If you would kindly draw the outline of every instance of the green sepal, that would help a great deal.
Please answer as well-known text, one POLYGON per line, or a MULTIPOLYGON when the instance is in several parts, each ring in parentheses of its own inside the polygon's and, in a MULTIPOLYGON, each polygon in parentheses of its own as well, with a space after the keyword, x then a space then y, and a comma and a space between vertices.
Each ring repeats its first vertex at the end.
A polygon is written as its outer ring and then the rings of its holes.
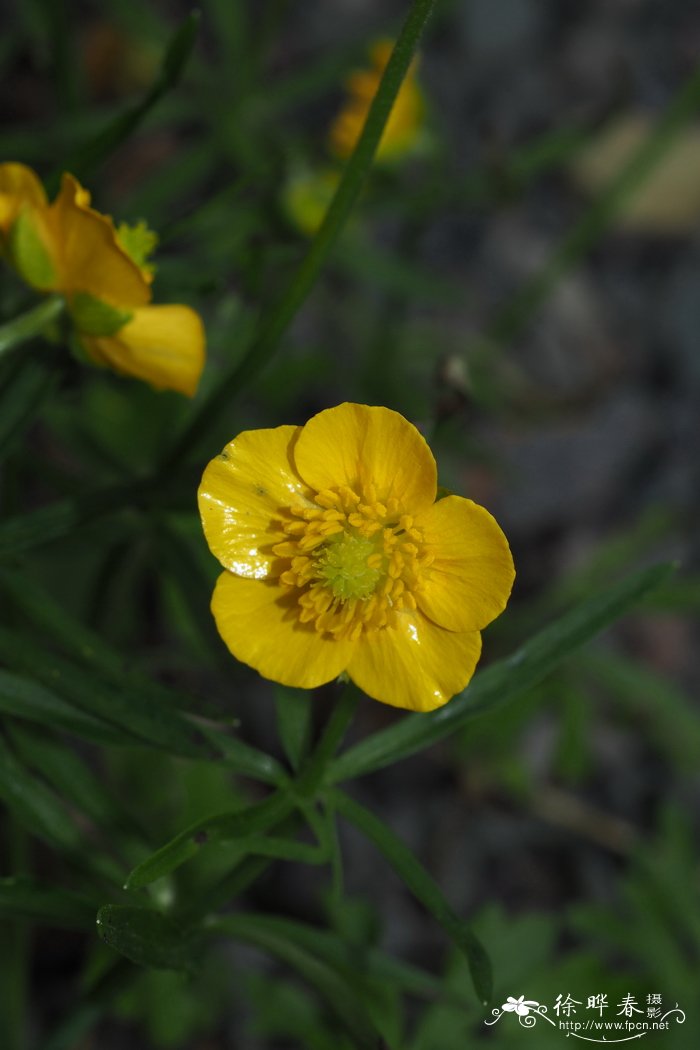
POLYGON ((8 241, 8 254, 10 262, 20 276, 31 286, 43 291, 55 288, 57 277, 53 261, 34 221, 30 208, 20 211, 11 228, 8 241))
POLYGON ((81 292, 74 295, 71 300, 69 310, 76 329, 82 334, 95 337, 105 337, 115 335, 133 316, 132 312, 114 307, 96 298, 88 293, 81 292))
POLYGON ((117 238, 121 247, 138 266, 152 277, 155 273, 156 266, 148 260, 154 251, 158 243, 158 235, 148 227, 144 220, 132 225, 122 222, 117 229, 117 238))

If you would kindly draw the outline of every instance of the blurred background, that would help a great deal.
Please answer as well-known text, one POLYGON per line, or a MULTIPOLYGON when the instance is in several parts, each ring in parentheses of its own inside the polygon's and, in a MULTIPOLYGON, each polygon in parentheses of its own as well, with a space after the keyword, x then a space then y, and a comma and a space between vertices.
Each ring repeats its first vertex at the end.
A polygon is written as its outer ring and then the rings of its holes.
MULTIPOLYGON (((518 576, 510 609, 485 634, 484 661, 505 655, 572 604, 637 566, 673 557, 681 570, 644 606, 529 694, 442 745, 358 782, 356 792, 417 852, 461 916, 470 916, 494 960, 498 1003, 508 995, 546 1002, 605 993, 612 1006, 631 992, 645 1011, 650 993, 686 1011, 686 1024, 649 1037, 668 1049, 696 1046, 700 1016, 698 609, 698 395, 700 391, 700 9, 688 0, 438 0, 414 71, 424 102, 407 150, 378 165, 317 286, 271 364, 211 426, 200 444, 201 467, 241 429, 297 422, 343 400, 389 405, 413 420, 430 440, 444 485, 487 506, 511 540, 518 576)), ((0 52, 0 155, 32 165, 54 188, 61 170, 78 171, 100 210, 130 221, 144 218, 159 234, 157 300, 192 304, 206 319, 209 353, 200 399, 244 356, 258 321, 305 253, 342 163, 328 140, 353 71, 369 67, 372 42, 396 36, 409 5, 403 0, 333 0, 300 6, 280 0, 203 0, 198 39, 181 81, 159 99, 109 157, 92 166, 80 149, 117 115, 140 103, 154 82, 166 44, 189 9, 182 3, 4 1, 0 52)), ((271 685, 233 662, 215 632, 207 604, 218 569, 201 536, 189 485, 176 490, 171 506, 121 510, 25 553, 17 566, 71 617, 90 626, 149 675, 202 697, 202 711, 237 720, 244 739, 278 755, 271 685)), ((285 968, 255 951, 227 946, 191 979, 166 971, 136 971, 85 1020, 81 987, 101 959, 92 935, 37 926, 21 935, 7 922, 7 943, 23 956, 32 1044, 47 1050, 183 1047, 192 1050, 276 1050, 345 1047, 312 993, 285 968)), ((457 1050, 487 1039, 491 1046, 560 1045, 564 1034, 542 1024, 529 1035, 510 1017, 487 1030, 462 962, 361 836, 343 833, 347 900, 339 914, 328 900, 326 870, 276 862, 247 893, 249 907, 321 923, 431 972, 450 996, 400 1000, 390 987, 379 1004, 409 1050, 457 1050)), ((3 514, 10 515, 148 474, 192 408, 182 399, 64 358, 50 373, 33 417, 7 423, 8 449, 0 477, 3 514)), ((143 822, 153 849, 194 819, 230 805, 243 789, 218 767, 125 749, 81 748, 81 755, 127 813, 143 822)), ((66 871, 50 849, 6 833, 2 874, 15 871, 18 858, 47 880, 66 881, 66 871)), ((364 702, 350 736, 358 740, 399 717, 383 705, 364 702)), ((0 316, 10 319, 29 304, 28 292, 4 270, 0 293, 0 316)), ((219 855, 183 875, 196 887, 226 867, 219 855)), ((7 968, 4 1011, 17 1010, 19 990, 7 968)), ((4 593, 0 613, 5 624, 24 623, 4 593)), ((2 364, 0 385, 16 381, 2 364)))

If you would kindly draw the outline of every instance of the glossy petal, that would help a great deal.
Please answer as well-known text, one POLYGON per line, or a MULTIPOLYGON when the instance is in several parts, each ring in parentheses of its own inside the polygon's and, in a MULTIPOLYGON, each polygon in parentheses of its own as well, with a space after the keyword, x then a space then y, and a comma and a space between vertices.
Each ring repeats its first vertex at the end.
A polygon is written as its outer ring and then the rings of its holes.
POLYGON ((280 526, 281 512, 290 506, 306 504, 309 491, 295 471, 291 448, 300 428, 292 426, 243 432, 228 444, 220 456, 210 462, 205 470, 198 493, 201 518, 209 547, 225 568, 238 575, 260 580, 274 573, 275 560, 270 547, 286 538, 280 526))
POLYGON ((85 292, 120 306, 137 307, 149 302, 151 293, 148 275, 131 259, 119 243, 111 218, 101 214, 89 206, 89 195, 71 174, 64 174, 60 193, 48 210, 48 216, 56 244, 60 246, 61 292, 85 292))
POLYGON ((6 233, 23 204, 38 209, 47 207, 47 198, 43 187, 33 170, 22 164, 12 162, 0 164, 0 230, 6 233))
POLYGON ((512 557, 506 538, 493 517, 482 507, 463 497, 449 496, 434 504, 428 511, 416 517, 415 526, 423 530, 426 543, 435 553, 435 560, 427 574, 423 589, 416 596, 422 611, 440 626, 453 631, 476 631, 482 629, 503 611, 511 591, 515 574, 512 557))
POLYGON ((374 485, 378 499, 384 503, 394 496, 407 511, 414 514, 432 504, 436 496, 437 474, 435 461, 427 444, 416 428, 398 413, 386 408, 346 403, 321 412, 305 423, 295 447, 294 458, 298 472, 309 485, 318 491, 347 485, 359 492, 369 483, 374 485))
POLYGON ((200 316, 186 305, 165 305, 134 308, 132 318, 112 337, 81 337, 81 342, 89 356, 98 363, 108 366, 116 371, 148 382, 158 388, 174 390, 189 396, 194 396, 205 361, 205 336, 200 316))
POLYGON ((275 583, 244 578, 225 571, 218 579, 212 601, 212 609, 220 635, 234 656, 255 669, 266 678, 292 687, 312 689, 334 679, 344 670, 352 653, 354 643, 334 640, 320 634, 311 626, 299 624, 295 597, 289 600, 275 583))
POLYGON ((481 652, 481 638, 479 632, 451 632, 437 626, 418 612, 400 615, 399 626, 365 634, 360 639, 347 669, 349 676, 370 697, 393 706, 419 711, 429 711, 442 705, 466 686, 472 676, 481 652))

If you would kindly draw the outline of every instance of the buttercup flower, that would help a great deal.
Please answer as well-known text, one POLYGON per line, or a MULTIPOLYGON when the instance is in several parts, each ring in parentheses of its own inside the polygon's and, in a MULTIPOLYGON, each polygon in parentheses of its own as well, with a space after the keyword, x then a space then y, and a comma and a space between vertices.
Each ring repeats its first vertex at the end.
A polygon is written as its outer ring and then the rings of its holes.
MULTIPOLYGON (((392 40, 379 40, 370 48, 371 69, 352 72, 346 83, 349 98, 331 126, 330 135, 330 146, 333 153, 344 159, 352 153, 359 137, 393 48, 392 40)), ((425 109, 424 99, 415 75, 417 63, 415 59, 400 88, 385 127, 375 158, 376 162, 391 162, 412 153, 421 144, 425 109)))
POLYGON ((144 225, 114 227, 113 220, 90 207, 90 195, 71 174, 64 174, 59 195, 50 204, 40 182, 32 170, 18 163, 0 164, 0 241, 5 255, 23 279, 38 291, 63 294, 81 347, 94 362, 162 387, 194 395, 204 363, 205 343, 202 321, 194 310, 184 305, 150 305, 153 268, 147 260, 156 243, 156 236, 144 225))
POLYGON ((445 703, 469 682, 481 651, 480 631, 504 609, 515 575, 507 539, 489 512, 471 501, 453 494, 437 501, 437 467, 426 441, 406 419, 387 408, 346 403, 319 413, 304 425, 242 432, 206 467, 199 490, 199 504, 206 540, 225 570, 217 581, 211 606, 219 632, 233 654, 271 680, 295 687, 314 688, 345 672, 368 696, 395 706, 426 712, 445 703))

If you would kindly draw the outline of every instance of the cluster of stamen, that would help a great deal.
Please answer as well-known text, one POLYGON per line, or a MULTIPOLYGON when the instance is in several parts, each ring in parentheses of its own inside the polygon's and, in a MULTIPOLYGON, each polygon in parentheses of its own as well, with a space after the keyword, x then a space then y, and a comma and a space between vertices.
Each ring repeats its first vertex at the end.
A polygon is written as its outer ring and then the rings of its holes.
POLYGON ((289 562, 279 576, 280 583, 291 593, 296 592, 300 622, 314 625, 320 633, 355 640, 364 632, 395 626, 401 609, 416 609, 416 595, 420 590, 434 556, 426 547, 422 531, 415 526, 413 518, 394 497, 380 503, 373 484, 365 484, 360 495, 349 487, 320 491, 309 505, 291 507, 281 524, 287 538, 273 547, 273 554, 289 562))

